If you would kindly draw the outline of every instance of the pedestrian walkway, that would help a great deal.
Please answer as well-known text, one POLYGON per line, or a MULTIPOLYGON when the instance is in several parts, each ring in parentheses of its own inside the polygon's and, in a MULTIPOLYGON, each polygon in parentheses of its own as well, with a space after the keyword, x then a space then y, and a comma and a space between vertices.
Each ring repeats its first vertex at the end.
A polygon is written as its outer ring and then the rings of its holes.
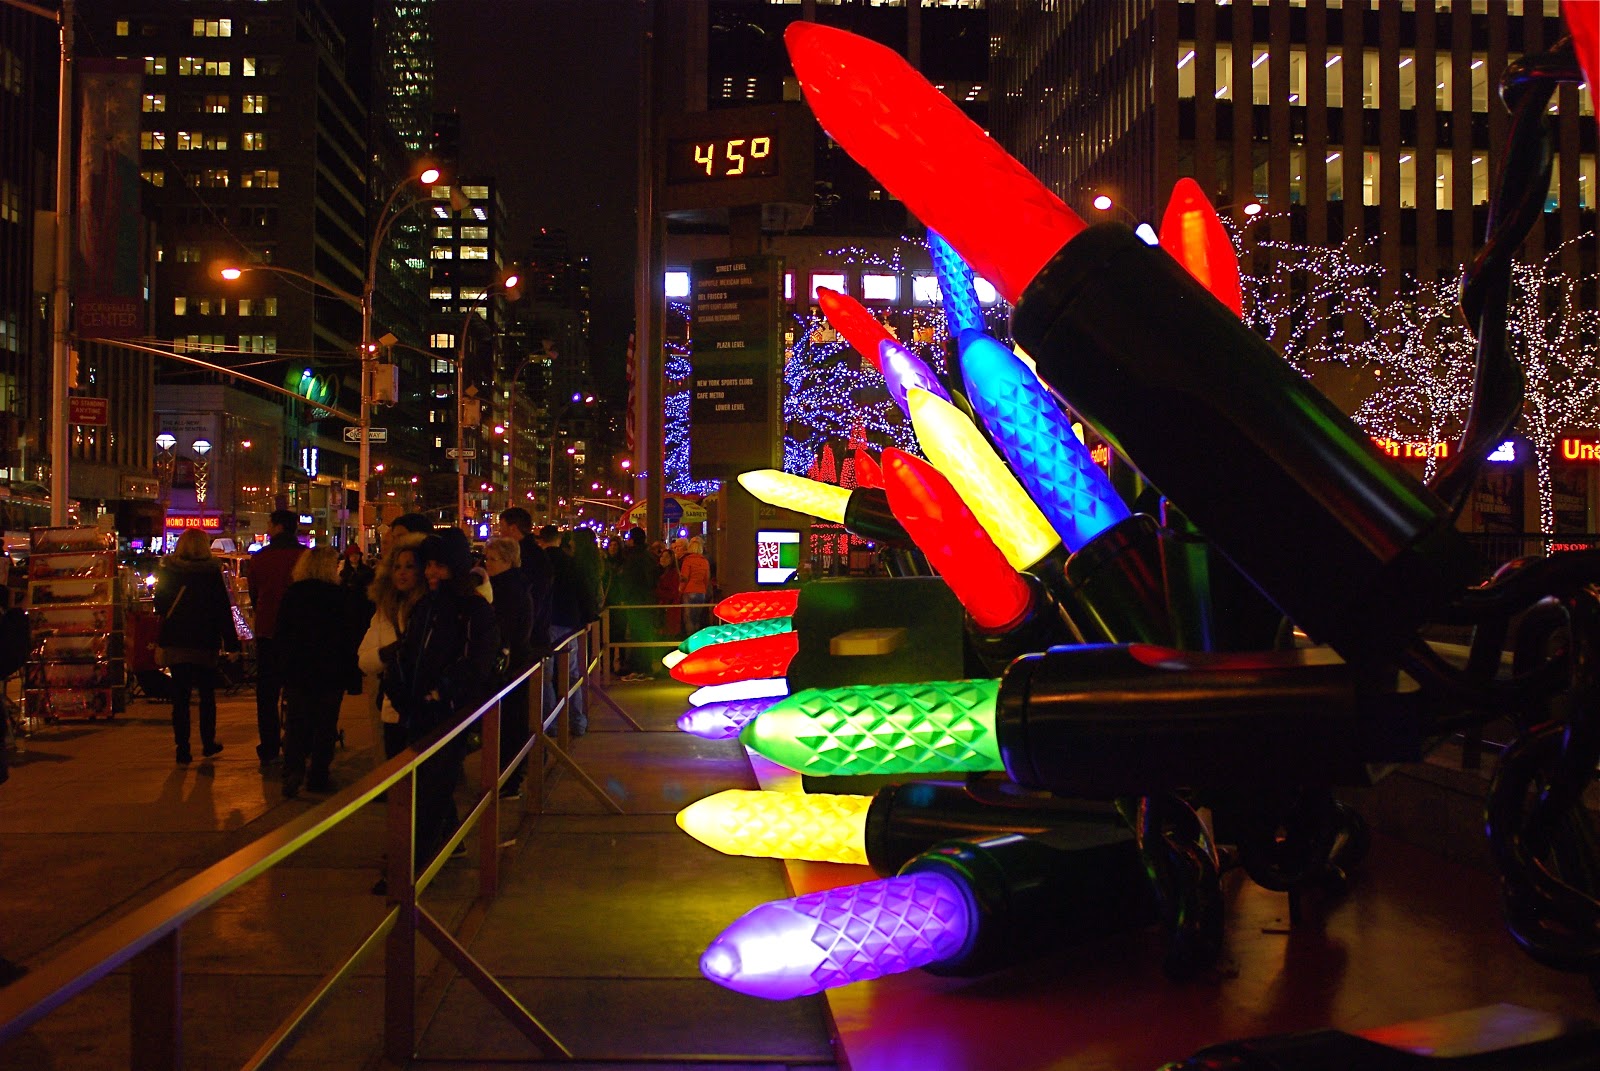
MULTIPOLYGON (((612 694, 648 731, 628 732, 601 708, 573 755, 627 812, 613 816, 572 777, 556 777, 541 818, 504 808, 501 836, 516 843, 503 866, 500 893, 487 912, 471 911, 478 884, 471 856, 450 862, 423 901, 578 1059, 599 1066, 648 1062, 653 1068, 833 1067, 826 1008, 821 998, 775 1004, 728 992, 698 976, 698 954, 727 921, 760 902, 789 895, 783 869, 777 862, 725 857, 678 831, 673 816, 685 804, 722 788, 755 786, 746 755, 736 742, 702 742, 673 728, 688 690, 673 683, 618 684, 612 694)), ((240 694, 221 702, 218 758, 176 767, 164 704, 138 703, 113 723, 57 724, 30 738, 0 796, 0 954, 35 965, 240 846, 317 804, 316 796, 282 802, 275 776, 262 774, 255 763, 253 698, 240 694)), ((373 806, 184 928, 186 1067, 238 1067, 382 912, 385 902, 368 891, 377 875, 384 814, 373 806)), ((530 1045, 421 941, 421 1056, 444 1068, 540 1066, 530 1045)), ((0 1067, 110 1069, 128 1065, 127 975, 119 971, 0 1052, 0 1067)), ((381 960, 363 964, 280 1067, 377 1069, 383 1018, 381 960)), ((341 718, 347 745, 336 757, 334 777, 347 784, 375 763, 369 727, 353 698, 341 718)))

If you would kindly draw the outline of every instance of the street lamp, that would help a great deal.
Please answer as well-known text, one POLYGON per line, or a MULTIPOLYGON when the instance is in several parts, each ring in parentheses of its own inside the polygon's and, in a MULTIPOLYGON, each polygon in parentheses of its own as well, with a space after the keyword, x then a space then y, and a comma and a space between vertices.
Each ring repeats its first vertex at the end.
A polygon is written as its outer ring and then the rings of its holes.
MULTIPOLYGON (((356 528, 359 543, 365 520, 371 459, 370 446, 372 379, 371 367, 375 360, 377 348, 373 340, 374 297, 378 260, 383 243, 393 225, 403 213, 428 201, 421 197, 396 207, 398 199, 413 183, 427 190, 442 181, 441 169, 429 163, 419 163, 416 171, 396 185, 374 218, 376 222, 367 247, 367 263, 361 292, 358 296, 306 273, 275 265, 255 264, 222 266, 218 272, 222 279, 233 282, 249 271, 265 271, 289 275, 308 281, 358 309, 362 320, 359 351, 359 380, 358 508, 356 528)), ((456 190, 451 190, 451 204, 454 209, 461 203, 456 190)))
POLYGON ((167 515, 175 463, 175 447, 178 439, 171 432, 163 431, 156 435, 157 456, 155 460, 158 482, 161 515, 159 535, 161 553, 166 552, 167 515))
MULTIPOLYGON (((593 404, 596 400, 593 394, 586 395, 581 392, 574 392, 569 401, 562 404, 554 413, 551 420, 550 433, 549 487, 548 496, 548 518, 550 523, 555 523, 556 505, 555 472, 558 430, 561 419, 576 406, 593 404)), ((576 456, 576 447, 569 447, 566 452, 570 456, 576 456)))
POLYGON ((456 524, 464 530, 466 519, 465 508, 466 492, 465 485, 464 428, 465 420, 464 367, 468 346, 468 330, 479 305, 497 291, 512 297, 521 277, 513 268, 498 282, 489 284, 468 306, 457 339, 457 349, 455 365, 456 384, 455 399, 456 411, 455 458, 457 474, 456 524))
POLYGON ((208 483, 208 468, 207 457, 212 447, 211 441, 201 438, 193 441, 191 448, 197 456, 197 460, 195 464, 195 486, 197 511, 202 507, 207 497, 208 483))

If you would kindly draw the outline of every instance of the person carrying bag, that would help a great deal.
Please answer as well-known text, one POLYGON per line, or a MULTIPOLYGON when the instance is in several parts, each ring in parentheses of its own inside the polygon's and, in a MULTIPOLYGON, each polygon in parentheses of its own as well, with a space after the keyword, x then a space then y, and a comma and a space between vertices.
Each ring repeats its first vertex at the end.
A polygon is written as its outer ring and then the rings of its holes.
POLYGON ((211 555, 208 537, 198 529, 184 531, 172 554, 161 560, 155 594, 155 609, 162 617, 156 649, 157 664, 169 668, 173 684, 172 724, 178 765, 191 763, 189 696, 199 689, 199 724, 203 755, 208 758, 224 750, 215 738, 217 713, 215 693, 219 650, 237 653, 240 647, 220 562, 211 555))

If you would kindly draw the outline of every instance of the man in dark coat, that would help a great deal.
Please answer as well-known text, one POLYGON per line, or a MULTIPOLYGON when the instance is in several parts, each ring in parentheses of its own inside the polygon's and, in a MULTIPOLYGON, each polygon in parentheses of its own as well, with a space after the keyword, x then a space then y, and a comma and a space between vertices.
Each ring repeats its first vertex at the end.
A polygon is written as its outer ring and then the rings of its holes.
MULTIPOLYGON (((659 574, 659 566, 648 552, 646 534, 640 527, 633 527, 627 534, 627 544, 621 559, 616 586, 618 596, 614 601, 621 606, 647 606, 655 603, 655 587, 659 574)), ((649 642, 655 640, 654 609, 624 609, 628 641, 633 642, 649 642)), ((626 680, 650 679, 651 648, 637 647, 625 650, 625 664, 629 670, 621 679, 626 680)))
POLYGON ((542 651, 548 644, 551 606, 552 575, 547 557, 540 550, 536 539, 531 535, 532 521, 528 511, 520 507, 511 507, 500 514, 497 535, 519 542, 521 559, 520 570, 527 582, 533 605, 532 635, 534 646, 542 651))
MULTIPOLYGON (((513 539, 496 538, 489 541, 485 549, 484 569, 489 575, 493 598, 492 603, 500 633, 501 645, 506 657, 505 671, 499 684, 514 679, 533 666, 536 660, 532 634, 533 606, 527 582, 520 568, 520 545, 513 539)), ((501 766, 505 766, 527 741, 530 734, 529 689, 525 682, 504 695, 501 706, 501 766)), ((520 796, 524 770, 519 763, 501 790, 502 797, 513 799, 520 796)))
POLYGON ((257 682, 256 693, 259 742, 256 749, 260 763, 264 768, 278 760, 281 749, 281 725, 280 708, 283 684, 283 666, 276 640, 277 615, 296 563, 305 550, 297 536, 298 516, 291 510, 274 510, 269 519, 269 544, 251 556, 248 584, 254 618, 254 630, 257 646, 257 682))

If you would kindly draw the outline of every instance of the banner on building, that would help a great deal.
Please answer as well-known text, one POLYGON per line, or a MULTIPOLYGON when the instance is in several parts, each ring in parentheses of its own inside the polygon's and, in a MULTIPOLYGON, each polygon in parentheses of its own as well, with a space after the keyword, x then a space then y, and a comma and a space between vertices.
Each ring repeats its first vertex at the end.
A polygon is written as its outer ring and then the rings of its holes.
POLYGON ((139 149, 143 60, 84 57, 75 61, 81 117, 78 151, 74 288, 77 333, 83 337, 136 337, 146 334, 141 274, 141 235, 139 149))

